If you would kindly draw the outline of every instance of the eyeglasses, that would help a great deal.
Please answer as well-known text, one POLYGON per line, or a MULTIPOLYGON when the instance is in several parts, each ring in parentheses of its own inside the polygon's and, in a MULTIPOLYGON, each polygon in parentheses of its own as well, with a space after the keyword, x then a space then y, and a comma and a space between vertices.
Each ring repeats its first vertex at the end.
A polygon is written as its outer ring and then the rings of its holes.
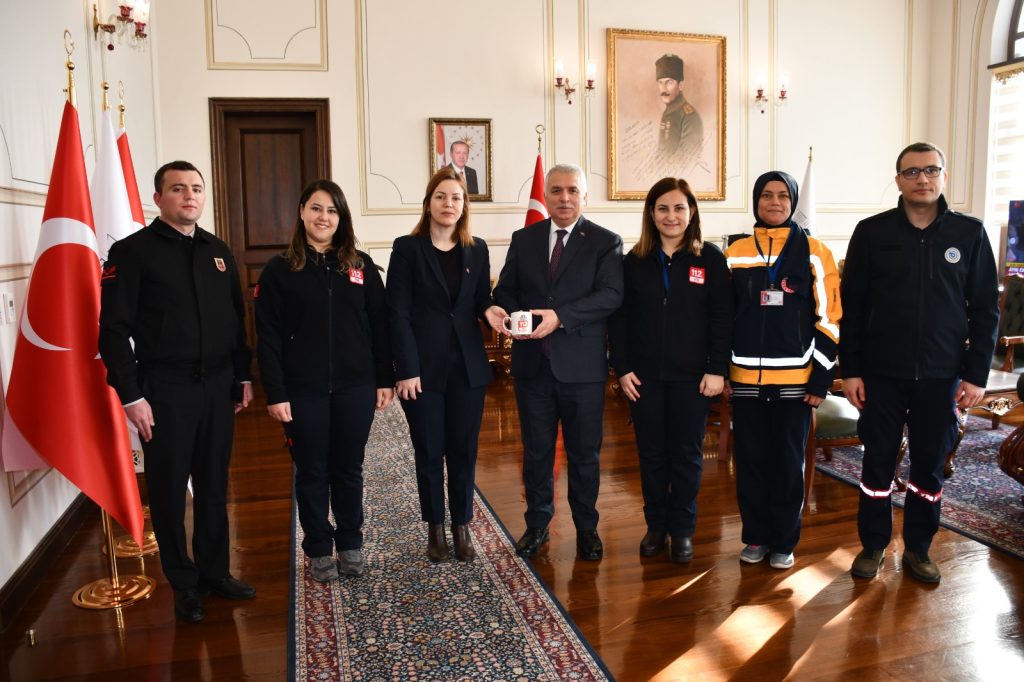
POLYGON ((933 166, 929 166, 924 168, 910 167, 898 172, 900 176, 907 180, 913 180, 923 173, 926 178, 935 178, 943 171, 943 167, 933 166))

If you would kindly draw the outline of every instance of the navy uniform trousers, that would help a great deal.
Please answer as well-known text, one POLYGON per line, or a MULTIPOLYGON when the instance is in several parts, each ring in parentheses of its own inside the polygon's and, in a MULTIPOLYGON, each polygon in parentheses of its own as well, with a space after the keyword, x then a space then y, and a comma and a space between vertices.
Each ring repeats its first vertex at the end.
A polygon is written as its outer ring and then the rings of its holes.
POLYGON ((736 461, 737 495, 742 522, 742 543, 768 546, 773 553, 791 554, 798 543, 801 531, 804 488, 805 447, 808 435, 812 408, 801 399, 765 399, 740 397, 733 399, 734 456, 736 461))
POLYGON ((637 441, 645 519, 648 530, 665 532, 674 537, 692 537, 696 524, 696 500, 702 476, 702 447, 710 400, 699 392, 700 381, 663 381, 645 378, 640 388, 640 398, 630 405, 637 441))
POLYGON ((362 548, 363 502, 363 465, 365 449, 374 415, 376 400, 376 387, 372 384, 335 389, 332 393, 312 396, 290 396, 293 421, 284 425, 295 467, 295 493, 299 517, 304 536, 302 547, 305 554, 311 557, 331 556, 334 546, 338 552, 362 548), (334 526, 330 524, 329 511, 334 513, 334 526))
POLYGON ((234 422, 234 403, 231 396, 233 373, 230 366, 211 376, 198 378, 193 372, 163 369, 150 366, 140 370, 143 392, 154 413, 153 439, 143 445, 148 500, 162 568, 172 588, 177 591, 195 588, 201 580, 218 580, 228 576, 230 543, 226 501, 228 470, 232 446, 234 422), (187 482, 191 476, 193 487, 193 560, 189 558, 184 524, 187 482))
POLYGON ((908 430, 910 469, 904 514, 904 541, 907 550, 927 553, 939 523, 944 462, 955 441, 957 428, 954 393, 959 383, 959 379, 909 380, 864 376, 865 405, 858 422, 858 434, 864 446, 864 454, 858 517, 858 531, 863 548, 870 550, 882 550, 889 544, 892 533, 892 510, 891 493, 897 457, 905 425, 908 430))

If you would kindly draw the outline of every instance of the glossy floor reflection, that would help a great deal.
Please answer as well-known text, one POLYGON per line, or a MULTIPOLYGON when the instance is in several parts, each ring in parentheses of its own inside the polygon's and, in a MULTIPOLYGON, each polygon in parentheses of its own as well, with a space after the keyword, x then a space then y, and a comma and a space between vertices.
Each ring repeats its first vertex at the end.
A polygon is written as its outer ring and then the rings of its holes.
MULTIPOLYGON (((902 574, 899 538, 889 550, 878 579, 853 582, 847 570, 858 547, 855 523, 857 490, 828 477, 817 475, 794 568, 786 572, 739 563, 740 531, 731 463, 717 461, 714 437, 707 439, 693 563, 679 567, 663 556, 641 560, 637 547, 645 531, 634 442, 626 406, 611 392, 606 405, 599 529, 606 549, 600 563, 575 560, 575 533, 565 499, 565 476, 558 476, 552 539, 532 562, 618 680, 733 679, 1024 679, 1021 611, 1024 606, 1024 563, 945 529, 938 533, 932 554, 944 571, 939 586, 925 586, 902 574)), ((119 561, 120 571, 144 572, 158 578, 157 592, 145 600, 118 613, 81 611, 70 604, 71 592, 103 574, 98 512, 85 524, 59 560, 46 571, 30 603, 0 639, 3 655, 0 679, 21 680, 282 680, 286 676, 291 465, 279 426, 257 405, 241 414, 229 494, 234 572, 260 590, 251 603, 207 599, 207 619, 199 625, 176 625, 172 615, 172 596, 155 559, 119 561), (37 644, 29 647, 24 632, 33 628, 37 644)), ((478 486, 514 538, 524 530, 520 439, 512 384, 500 379, 488 389, 477 476, 478 486)))

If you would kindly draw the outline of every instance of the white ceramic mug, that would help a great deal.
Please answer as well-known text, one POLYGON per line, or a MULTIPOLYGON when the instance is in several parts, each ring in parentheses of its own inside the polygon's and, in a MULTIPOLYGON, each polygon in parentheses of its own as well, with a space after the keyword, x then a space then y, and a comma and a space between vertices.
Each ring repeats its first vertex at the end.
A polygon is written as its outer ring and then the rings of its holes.
POLYGON ((527 336, 533 333, 533 315, 528 311, 517 311, 510 314, 510 316, 505 318, 502 323, 505 330, 515 336, 527 336))

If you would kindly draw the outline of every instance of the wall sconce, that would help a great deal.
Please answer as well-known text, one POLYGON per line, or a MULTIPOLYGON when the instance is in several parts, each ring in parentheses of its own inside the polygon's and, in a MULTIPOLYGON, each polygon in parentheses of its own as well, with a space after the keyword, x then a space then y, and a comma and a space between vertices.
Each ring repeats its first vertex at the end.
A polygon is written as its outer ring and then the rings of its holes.
POLYGON ((105 0, 99 0, 93 6, 93 22, 94 34, 98 40, 104 40, 108 50, 114 50, 114 36, 118 36, 118 42, 128 41, 134 47, 139 47, 147 37, 146 29, 149 18, 150 0, 117 0, 118 13, 109 15, 106 23, 100 22, 101 10, 100 6, 105 0), (105 34, 101 39, 100 35, 101 31, 105 34))
MULTIPOLYGON (((769 99, 765 92, 764 77, 759 77, 756 87, 756 94, 754 100, 754 107, 760 111, 764 115, 769 99)), ((789 75, 783 72, 780 82, 779 90, 775 104, 778 106, 785 106, 789 99, 789 75)))
MULTIPOLYGON (((554 65, 554 75, 555 81, 554 86, 557 91, 561 91, 564 94, 569 105, 573 103, 572 96, 577 90, 580 85, 573 86, 565 75, 563 60, 557 60, 554 65)), ((596 71, 596 65, 592 62, 588 62, 586 68, 586 79, 584 89, 584 94, 588 95, 595 89, 596 71)))

